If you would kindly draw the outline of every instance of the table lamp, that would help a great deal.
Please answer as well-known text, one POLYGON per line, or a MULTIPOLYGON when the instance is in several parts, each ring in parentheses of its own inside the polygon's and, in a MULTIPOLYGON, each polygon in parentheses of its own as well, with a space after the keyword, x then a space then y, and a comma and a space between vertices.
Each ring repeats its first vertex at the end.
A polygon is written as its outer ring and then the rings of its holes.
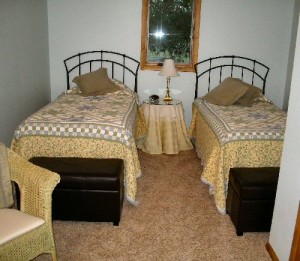
POLYGON ((166 95, 164 99, 165 102, 169 102, 173 100, 170 96, 170 77, 174 77, 179 76, 175 67, 175 64, 173 59, 165 59, 163 65, 163 66, 158 75, 161 76, 166 76, 167 80, 167 86, 166 95))

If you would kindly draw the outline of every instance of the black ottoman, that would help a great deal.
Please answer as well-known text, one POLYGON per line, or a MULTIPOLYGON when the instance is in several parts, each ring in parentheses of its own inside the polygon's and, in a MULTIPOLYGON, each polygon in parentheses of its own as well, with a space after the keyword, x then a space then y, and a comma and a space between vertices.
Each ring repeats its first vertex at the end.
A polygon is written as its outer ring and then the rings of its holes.
POLYGON ((50 157, 35 157, 30 159, 32 163, 60 174, 61 180, 53 192, 52 213, 53 219, 64 220, 83 221, 106 222, 113 222, 114 225, 118 225, 121 217, 124 195, 124 173, 123 160, 119 159, 104 159, 82 158, 50 157))
POLYGON ((236 234, 239 236, 243 235, 243 232, 265 232, 270 231, 277 186, 279 172, 279 168, 265 167, 267 168, 231 168, 229 176, 228 193, 226 203, 226 211, 229 215, 236 229, 236 234))

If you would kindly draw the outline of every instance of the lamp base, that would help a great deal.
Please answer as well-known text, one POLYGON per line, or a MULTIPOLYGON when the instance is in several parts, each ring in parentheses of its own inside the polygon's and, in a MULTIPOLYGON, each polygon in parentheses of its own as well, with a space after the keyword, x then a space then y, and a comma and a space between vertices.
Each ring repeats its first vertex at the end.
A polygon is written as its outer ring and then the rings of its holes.
POLYGON ((166 95, 163 100, 166 102, 169 102, 174 100, 170 97, 170 96, 166 95))
POLYGON ((166 95, 164 99, 165 102, 169 102, 173 100, 170 96, 170 78, 168 75, 167 80, 167 86, 166 95))

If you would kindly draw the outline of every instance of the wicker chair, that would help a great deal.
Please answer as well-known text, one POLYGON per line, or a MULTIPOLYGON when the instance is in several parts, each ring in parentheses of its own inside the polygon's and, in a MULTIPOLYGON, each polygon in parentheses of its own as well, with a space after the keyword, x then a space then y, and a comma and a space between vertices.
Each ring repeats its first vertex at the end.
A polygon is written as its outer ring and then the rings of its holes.
MULTIPOLYGON (((20 210, 12 210, 19 215, 13 215, 13 217, 27 213, 29 217, 35 216, 32 219, 42 219, 42 224, 20 235, 11 238, 0 245, 0 261, 15 260, 29 260, 34 258, 43 253, 50 253, 53 260, 57 260, 56 250, 53 233, 52 224, 52 194, 53 190, 60 180, 60 176, 57 174, 37 166, 25 160, 9 149, 8 150, 8 160, 10 168, 11 179, 17 183, 20 191, 20 210)), ((0 215, 0 222, 3 222, 3 216, 0 215)))

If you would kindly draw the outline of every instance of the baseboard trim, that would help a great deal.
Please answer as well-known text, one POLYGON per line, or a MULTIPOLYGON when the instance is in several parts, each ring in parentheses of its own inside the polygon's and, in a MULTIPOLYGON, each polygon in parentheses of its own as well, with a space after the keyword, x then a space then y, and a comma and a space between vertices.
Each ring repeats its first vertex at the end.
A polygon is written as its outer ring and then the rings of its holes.
POLYGON ((267 251, 269 254, 272 260, 273 261, 279 261, 279 260, 274 250, 269 242, 265 245, 267 251))

